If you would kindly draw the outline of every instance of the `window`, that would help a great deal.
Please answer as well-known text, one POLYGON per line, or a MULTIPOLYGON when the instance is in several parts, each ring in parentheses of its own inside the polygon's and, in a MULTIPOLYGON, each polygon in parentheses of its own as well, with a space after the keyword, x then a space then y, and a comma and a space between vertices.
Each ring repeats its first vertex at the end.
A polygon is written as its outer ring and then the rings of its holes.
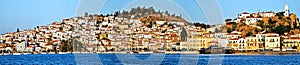
POLYGON ((275 42, 275 40, 274 39, 270 39, 270 42, 275 42))

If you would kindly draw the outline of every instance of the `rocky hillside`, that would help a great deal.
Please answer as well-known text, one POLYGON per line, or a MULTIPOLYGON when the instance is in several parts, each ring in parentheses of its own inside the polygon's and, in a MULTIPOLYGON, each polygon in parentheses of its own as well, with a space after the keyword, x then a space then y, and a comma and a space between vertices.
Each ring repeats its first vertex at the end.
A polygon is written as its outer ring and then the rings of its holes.
POLYGON ((224 32, 225 32, 229 33, 233 31, 237 31, 242 32, 242 37, 246 37, 252 35, 263 32, 273 32, 277 33, 281 35, 284 35, 286 33, 292 35, 292 34, 296 34, 300 33, 299 28, 300 30, 299 19, 300 18, 297 18, 296 14, 289 14, 291 15, 287 17, 283 16, 283 12, 278 12, 280 13, 275 13, 277 14, 273 17, 263 17, 262 20, 258 20, 255 24, 256 25, 247 25, 243 22, 244 21, 235 23, 235 22, 226 23, 226 27, 223 28, 225 29, 221 29, 223 33, 224 32))

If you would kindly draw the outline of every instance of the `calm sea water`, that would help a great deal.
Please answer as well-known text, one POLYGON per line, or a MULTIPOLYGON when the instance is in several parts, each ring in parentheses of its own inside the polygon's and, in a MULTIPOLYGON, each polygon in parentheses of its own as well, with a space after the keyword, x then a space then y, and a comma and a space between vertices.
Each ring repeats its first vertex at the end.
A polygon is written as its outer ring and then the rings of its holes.
POLYGON ((300 63, 300 55, 196 55, 176 54, 165 54, 167 55, 162 54, 158 54, 157 53, 155 57, 150 58, 152 54, 79 54, 41 54, 37 55, 4 55, 0 56, 0 64, 3 65, 31 65, 36 64, 51 65, 71 65, 84 64, 93 65, 95 64, 112 65, 135 64, 141 61, 135 61, 130 59, 130 58, 136 58, 140 60, 156 60, 161 61, 158 59, 162 59, 162 61, 161 62, 151 61, 141 62, 145 64, 150 64, 155 62, 161 64, 175 65, 182 64, 192 64, 205 65, 211 62, 214 62, 221 61, 221 64, 226 65, 252 65, 257 64, 278 65, 299 65, 300 63), (124 58, 119 58, 122 57, 124 58))

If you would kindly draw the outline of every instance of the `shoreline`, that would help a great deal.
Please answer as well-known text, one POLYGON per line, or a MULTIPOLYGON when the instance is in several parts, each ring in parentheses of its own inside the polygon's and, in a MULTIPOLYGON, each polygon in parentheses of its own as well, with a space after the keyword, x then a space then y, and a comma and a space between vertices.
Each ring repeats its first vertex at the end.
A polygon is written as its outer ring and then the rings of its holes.
MULTIPOLYGON (((52 52, 48 53, 6 53, 0 54, 0 56, 7 55, 32 55, 47 54, 192 54, 199 55, 197 54, 202 55, 213 55, 211 54, 200 54, 199 52, 195 51, 189 51, 187 52, 166 52, 162 53, 148 52, 140 52, 136 53, 122 52, 95 52, 97 53, 93 52, 62 52, 56 53, 52 52)), ((216 55, 225 55, 223 54, 228 55, 281 55, 296 54, 300 54, 300 52, 252 52, 242 53, 238 52, 240 53, 224 54, 226 53, 213 54, 216 55)))

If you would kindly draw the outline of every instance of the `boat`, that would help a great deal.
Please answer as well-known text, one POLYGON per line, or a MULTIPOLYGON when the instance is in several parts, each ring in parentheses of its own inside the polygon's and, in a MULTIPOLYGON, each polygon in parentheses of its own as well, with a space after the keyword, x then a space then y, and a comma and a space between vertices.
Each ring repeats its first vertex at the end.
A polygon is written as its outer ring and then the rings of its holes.
POLYGON ((226 48, 218 46, 211 46, 208 48, 201 48, 199 51, 200 54, 230 54, 234 53, 234 50, 230 48, 226 48))
POLYGON ((231 54, 235 53, 235 50, 232 48, 225 48, 225 54, 231 54))
POLYGON ((21 53, 13 53, 13 55, 21 55, 21 53))
POLYGON ((134 54, 138 54, 140 52, 134 51, 133 52, 134 54))
POLYGON ((161 50, 157 50, 153 51, 153 53, 165 53, 165 51, 161 50))

